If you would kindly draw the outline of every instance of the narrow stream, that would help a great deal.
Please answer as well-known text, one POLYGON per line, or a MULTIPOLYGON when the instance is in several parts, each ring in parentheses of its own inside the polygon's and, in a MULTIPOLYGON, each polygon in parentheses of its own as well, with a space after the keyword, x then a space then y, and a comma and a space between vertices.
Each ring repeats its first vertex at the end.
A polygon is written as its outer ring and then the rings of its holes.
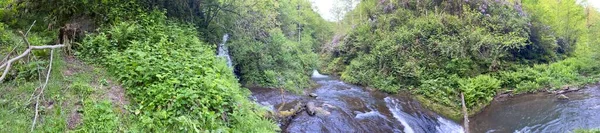
MULTIPOLYGON (((422 108, 418 102, 411 99, 408 95, 402 94, 391 95, 375 91, 370 91, 358 86, 347 84, 336 79, 330 78, 315 71, 312 78, 320 85, 309 93, 317 94, 317 98, 301 95, 297 95, 285 93, 283 99, 286 103, 282 110, 286 110, 292 108, 295 104, 299 102, 303 103, 312 102, 324 111, 320 111, 314 117, 305 112, 300 113, 291 119, 289 123, 285 125, 281 125, 284 132, 364 132, 373 133, 377 132, 432 133, 456 133, 463 132, 462 127, 452 121, 442 117, 432 112, 422 108)), ((274 110, 280 107, 282 103, 281 91, 264 88, 251 88, 255 100, 262 105, 274 110)))

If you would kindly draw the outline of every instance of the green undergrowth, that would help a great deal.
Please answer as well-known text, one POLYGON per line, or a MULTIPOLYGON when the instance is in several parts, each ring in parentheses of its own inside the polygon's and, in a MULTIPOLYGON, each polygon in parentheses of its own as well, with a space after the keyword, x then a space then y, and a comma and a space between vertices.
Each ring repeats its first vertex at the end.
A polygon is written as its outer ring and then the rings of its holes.
MULTIPOLYGON (((40 87, 42 81, 33 80, 29 81, 21 78, 19 78, 5 82, 0 85, 2 92, 0 95, 0 132, 29 132, 35 110, 36 99, 32 95, 36 89, 40 87)), ((39 120, 45 120, 42 122, 37 122, 36 131, 53 132, 60 131, 64 131, 66 127, 66 123, 65 119, 68 115, 68 110, 72 108, 72 106, 63 106, 59 104, 73 97, 70 92, 65 92, 62 87, 69 84, 65 82, 65 81, 60 70, 64 70, 64 61, 59 58, 54 58, 53 69, 46 90, 45 88, 43 99, 40 99, 40 115, 39 120), (53 101, 52 105, 48 104, 53 101)), ((47 66, 47 62, 43 63, 39 65, 47 66)), ((56 57, 61 57, 57 55, 56 57)))
POLYGON ((250 86, 257 86, 273 88, 282 88, 292 92, 299 93, 311 86, 310 74, 315 67, 320 63, 317 56, 318 48, 323 44, 328 42, 331 35, 331 22, 327 22, 316 13, 312 8, 310 1, 306 0, 283 0, 279 1, 265 0, 255 0, 251 1, 235 2, 234 6, 240 6, 236 10, 241 15, 233 15, 225 17, 224 22, 227 26, 232 28, 230 40, 227 44, 234 62, 234 67, 240 79, 240 83, 250 86))
MULTIPOLYGON (((111 78, 104 74, 104 70, 97 68, 82 66, 78 66, 82 64, 69 64, 73 62, 66 62, 61 50, 57 50, 54 57, 52 70, 47 87, 44 91, 44 96, 40 97, 39 116, 34 132, 53 132, 76 131, 89 131, 87 127, 94 126, 94 129, 107 129, 123 127, 119 125, 127 125, 125 120, 118 121, 118 125, 109 125, 105 122, 94 122, 96 120, 108 117, 115 118, 124 117, 127 112, 114 112, 110 115, 104 116, 103 112, 91 111, 100 109, 113 110, 118 110, 117 106, 113 106, 108 100, 108 106, 101 106, 89 101, 107 101, 108 97, 105 96, 108 91, 109 86, 99 84, 111 78), (78 113, 81 117, 73 119, 73 115, 78 113), (74 123, 73 120, 78 120, 84 124, 74 123), (70 75, 66 71, 73 71, 70 75), (69 127, 69 122, 74 125, 69 127), (75 71, 69 69, 80 69, 75 71)), ((38 81, 36 75, 34 80, 28 80, 23 78, 19 78, 0 84, 3 92, 0 96, 0 132, 29 132, 35 110, 35 97, 30 97, 39 86, 42 81, 38 81)), ((43 63, 36 64, 41 66, 47 66, 48 57, 37 57, 43 59, 43 63)), ((113 132, 118 130, 110 130, 113 132)))
POLYGON ((572 132, 576 133, 600 133, 600 129, 577 129, 572 132))
MULTIPOLYGON (((115 80, 106 74, 104 69, 84 64, 63 54, 63 49, 56 49, 54 52, 53 63, 48 84, 44 92, 39 101, 39 115, 33 132, 63 132, 67 131, 84 132, 89 132, 102 131, 109 132, 124 131, 122 127, 128 127, 131 119, 113 103, 109 99, 108 94, 111 87, 119 86, 119 82, 111 82, 115 80), (101 119, 118 119, 115 124, 109 124, 101 119), (109 110, 120 110, 118 111, 107 111, 109 110)), ((7 76, 6 81, 0 84, 0 126, 0 132, 29 132, 34 117, 36 100, 36 92, 40 92, 41 85, 45 80, 45 76, 48 70, 50 50, 34 50, 30 55, 15 62, 12 66, 7 76)), ((5 56, 14 49, 11 58, 24 51, 26 45, 16 31, 7 26, 0 23, 0 50, 1 56, 5 56)), ((39 30, 43 22, 38 22, 38 25, 34 25, 28 36, 29 43, 33 45, 48 45, 54 43, 53 39, 56 35, 54 30, 39 30)))
MULTIPOLYGON (((139 15, 137 21, 126 21, 101 29, 99 33, 88 35, 79 47, 78 55, 86 60, 106 66, 111 73, 119 79, 123 84, 134 103, 132 109, 136 122, 132 129, 155 132, 272 132, 278 129, 274 122, 260 116, 264 111, 255 104, 249 101, 248 97, 250 93, 247 89, 241 88, 230 68, 226 66, 224 60, 215 57, 214 47, 204 43, 197 37, 197 33, 192 26, 169 21, 162 12, 155 11, 148 14, 139 15)), ((104 113, 108 113, 111 111, 95 110, 104 113)), ((116 121, 111 119, 104 119, 109 122, 116 121)))

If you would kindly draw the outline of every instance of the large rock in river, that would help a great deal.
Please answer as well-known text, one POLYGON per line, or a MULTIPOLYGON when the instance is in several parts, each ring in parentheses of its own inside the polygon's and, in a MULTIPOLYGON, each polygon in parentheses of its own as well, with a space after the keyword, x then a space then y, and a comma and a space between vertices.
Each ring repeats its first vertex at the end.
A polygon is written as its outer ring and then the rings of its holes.
POLYGON ((309 102, 306 104, 306 108, 307 112, 310 116, 314 116, 315 115, 315 111, 316 107, 314 102, 309 102))

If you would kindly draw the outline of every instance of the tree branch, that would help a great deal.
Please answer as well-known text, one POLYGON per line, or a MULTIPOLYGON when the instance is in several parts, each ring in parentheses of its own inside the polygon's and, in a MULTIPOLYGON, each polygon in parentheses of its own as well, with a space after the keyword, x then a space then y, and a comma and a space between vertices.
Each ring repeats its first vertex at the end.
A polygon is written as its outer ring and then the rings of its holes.
POLYGON ((31 46, 20 55, 12 59, 11 59, 5 63, 1 65, 0 64, 0 68, 6 67, 1 77, 0 78, 0 82, 1 84, 4 80, 10 69, 11 65, 13 62, 18 60, 24 57, 30 53, 32 49, 33 50, 48 49, 52 49, 64 47, 66 45, 59 44, 61 45, 53 45, 35 46, 31 46))
MULTIPOLYGON (((21 45, 19 45, 15 46, 11 51, 11 52, 8 53, 4 59, 0 60, 0 63, 2 63, 7 60, 8 60, 9 56, 10 58, 11 53, 12 53, 21 45)), ((34 20, 34 21, 27 31, 24 35, 26 37, 36 22, 38 20, 34 20)), ((1 66, 0 68, 2 68, 1 66)))
POLYGON ((51 71, 52 67, 53 57, 54 49, 52 49, 51 52, 50 56, 50 60, 48 69, 46 77, 45 82, 42 87, 40 93, 38 93, 36 100, 35 112, 34 119, 32 123, 31 130, 30 132, 33 132, 35 127, 39 112, 39 102, 40 96, 43 96, 44 91, 46 87, 47 86, 51 71))

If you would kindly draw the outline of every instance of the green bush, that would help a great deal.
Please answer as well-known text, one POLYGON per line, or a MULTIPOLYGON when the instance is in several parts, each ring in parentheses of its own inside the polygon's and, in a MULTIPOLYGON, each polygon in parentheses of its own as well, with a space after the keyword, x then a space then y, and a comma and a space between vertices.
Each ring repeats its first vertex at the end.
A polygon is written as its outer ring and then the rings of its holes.
POLYGON ((318 57, 315 53, 311 51, 311 46, 290 40, 278 29, 274 29, 269 32, 270 36, 267 40, 267 43, 248 40, 245 38, 237 41, 233 41, 229 46, 236 67, 239 70, 241 81, 246 84, 253 85, 259 85, 265 87, 284 88, 295 92, 299 92, 304 89, 310 87, 310 79, 309 74, 316 66, 318 57))
POLYGON ((214 48, 202 42, 196 37, 197 33, 192 26, 179 24, 174 22, 167 21, 163 13, 155 11, 146 15, 141 15, 139 21, 126 21, 110 27, 97 34, 91 35, 85 38, 80 50, 79 55, 92 61, 99 62, 107 67, 127 88, 127 92, 137 104, 133 111, 143 129, 150 131, 162 132, 169 131, 227 131, 236 130, 231 128, 244 126, 253 127, 249 132, 271 132, 277 129, 273 122, 262 118, 259 114, 264 110, 259 110, 256 105, 248 101, 249 91, 241 88, 230 69, 226 66, 224 60, 215 57, 214 48))
POLYGON ((460 104, 459 94, 460 94, 458 87, 458 76, 454 75, 448 78, 440 77, 439 77, 435 79, 432 79, 421 81, 421 84, 418 89, 415 90, 416 94, 418 94, 422 95, 426 97, 432 98, 431 101, 435 102, 447 107, 458 107, 460 104))
POLYGON ((83 107, 83 124, 80 131, 85 132, 117 132, 121 124, 119 118, 116 113, 113 109, 113 106, 110 101, 106 100, 105 101, 95 102, 91 100, 85 100, 83 107))
POLYGON ((461 92, 463 92, 467 108, 473 108, 477 106, 486 105, 492 100, 495 95, 497 90, 501 88, 501 86, 502 82, 499 80, 491 76, 487 75, 480 75, 473 78, 462 79, 458 81, 460 88, 461 92))
POLYGON ((86 97, 91 94, 95 91, 95 89, 91 87, 88 83, 76 82, 74 83, 72 83, 69 87, 69 89, 73 89, 77 94, 81 95, 81 97, 86 97))
POLYGON ((539 84, 533 81, 524 81, 516 85, 516 93, 529 92, 533 92, 541 88, 539 84))

